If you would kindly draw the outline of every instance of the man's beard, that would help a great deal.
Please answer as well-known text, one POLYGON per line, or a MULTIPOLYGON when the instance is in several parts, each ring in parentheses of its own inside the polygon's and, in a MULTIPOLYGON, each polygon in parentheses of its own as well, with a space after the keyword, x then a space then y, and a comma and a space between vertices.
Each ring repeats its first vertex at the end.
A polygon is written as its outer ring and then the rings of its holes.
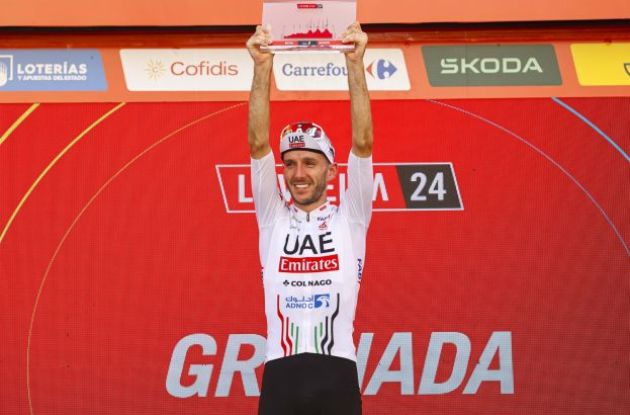
POLYGON ((300 205, 307 206, 318 201, 326 190, 327 186, 327 183, 325 179, 325 175, 317 184, 314 190, 312 197, 308 198, 304 200, 299 200, 292 194, 293 201, 300 205))

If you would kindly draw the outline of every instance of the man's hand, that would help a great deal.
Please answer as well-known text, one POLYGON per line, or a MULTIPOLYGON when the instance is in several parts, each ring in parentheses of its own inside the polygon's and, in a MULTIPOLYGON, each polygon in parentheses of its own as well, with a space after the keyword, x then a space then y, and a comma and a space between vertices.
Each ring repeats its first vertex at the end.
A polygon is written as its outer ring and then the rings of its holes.
POLYGON ((363 63, 363 58, 368 41, 368 37, 366 33, 362 31, 359 22, 355 22, 348 27, 346 31, 342 35, 342 43, 354 43, 356 48, 352 51, 345 52, 346 60, 350 63, 363 63))
POLYGON ((272 43, 271 34, 271 29, 269 25, 264 28, 259 24, 256 28, 256 32, 250 37, 246 43, 247 48, 251 56, 254 61, 255 65, 270 65, 273 60, 273 54, 267 51, 261 50, 261 46, 267 46, 272 43))

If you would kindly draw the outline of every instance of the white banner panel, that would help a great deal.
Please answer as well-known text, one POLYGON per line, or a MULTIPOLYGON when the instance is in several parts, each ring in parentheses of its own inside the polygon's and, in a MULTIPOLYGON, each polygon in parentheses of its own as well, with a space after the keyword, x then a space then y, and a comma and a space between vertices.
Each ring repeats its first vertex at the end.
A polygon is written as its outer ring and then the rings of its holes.
POLYGON ((121 49, 120 54, 127 88, 131 91, 246 91, 250 90, 253 73, 253 63, 246 49, 121 49))
MULTIPOLYGON (((291 53, 287 54, 278 54, 274 59, 274 72, 277 88, 282 91, 343 91, 348 89, 347 82, 347 72, 344 55, 340 53, 291 53)), ((374 91, 408 91, 410 87, 409 77, 402 49, 390 48, 366 50, 364 59, 368 89, 374 91)))

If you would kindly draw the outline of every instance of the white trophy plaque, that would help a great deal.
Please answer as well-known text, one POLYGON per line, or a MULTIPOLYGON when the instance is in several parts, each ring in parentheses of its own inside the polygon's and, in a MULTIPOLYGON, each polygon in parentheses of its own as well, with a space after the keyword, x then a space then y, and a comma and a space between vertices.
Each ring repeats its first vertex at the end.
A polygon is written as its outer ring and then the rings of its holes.
POLYGON ((284 52, 341 51, 354 49, 354 44, 343 44, 341 36, 356 19, 356 0, 304 0, 300 1, 290 0, 264 0, 263 7, 263 26, 270 25, 272 42, 267 49, 274 53, 284 52))

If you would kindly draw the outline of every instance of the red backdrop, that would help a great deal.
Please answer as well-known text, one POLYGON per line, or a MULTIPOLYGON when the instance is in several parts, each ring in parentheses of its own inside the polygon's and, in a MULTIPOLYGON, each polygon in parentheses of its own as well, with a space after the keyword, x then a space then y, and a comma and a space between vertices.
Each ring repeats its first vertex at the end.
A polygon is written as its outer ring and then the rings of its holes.
MULTIPOLYGON (((373 102, 376 163, 452 163, 464 209, 376 211, 371 224, 356 323, 356 342, 361 338, 366 366, 362 384, 366 414, 460 414, 464 413, 559 414, 627 414, 630 407, 629 254, 630 98, 564 99, 589 120, 580 119, 552 99, 373 102), (428 395, 419 383, 437 363, 436 383, 463 377, 451 392, 428 395), (486 374, 502 373, 503 381, 485 379, 476 390, 465 392, 486 349, 486 374), (429 353, 432 337, 460 338, 458 345, 447 343, 436 358, 429 353), (503 338, 499 348, 490 339, 503 338), (466 338, 471 354, 466 358, 466 338)), ((246 103, 133 103, 116 108, 116 104, 41 104, 0 145, 0 317, 0 413, 173 413, 254 414, 257 397, 246 396, 245 375, 235 374, 226 397, 217 392, 220 375, 229 359, 252 363, 262 354, 255 342, 265 331, 255 218, 252 213, 227 213, 226 202, 239 200, 237 174, 219 176, 217 165, 248 164, 246 137, 246 103), (180 386, 198 385, 202 376, 191 373, 202 365, 213 365, 206 396, 175 397, 167 387, 169 364, 180 386), (193 334, 212 336, 217 351, 194 346, 184 353, 181 377, 173 353, 179 341, 193 334), (226 353, 227 343, 245 339, 244 346, 226 353)), ((286 122, 305 118, 317 120, 332 135, 342 159, 349 149, 349 105, 342 102, 274 102, 271 129, 277 133, 286 122)), ((0 134, 4 133, 30 105, 1 105, 0 134)), ((401 183, 386 174, 383 182, 389 195, 401 194, 401 183)), ((247 206, 248 188, 242 188, 241 200, 247 206)))

